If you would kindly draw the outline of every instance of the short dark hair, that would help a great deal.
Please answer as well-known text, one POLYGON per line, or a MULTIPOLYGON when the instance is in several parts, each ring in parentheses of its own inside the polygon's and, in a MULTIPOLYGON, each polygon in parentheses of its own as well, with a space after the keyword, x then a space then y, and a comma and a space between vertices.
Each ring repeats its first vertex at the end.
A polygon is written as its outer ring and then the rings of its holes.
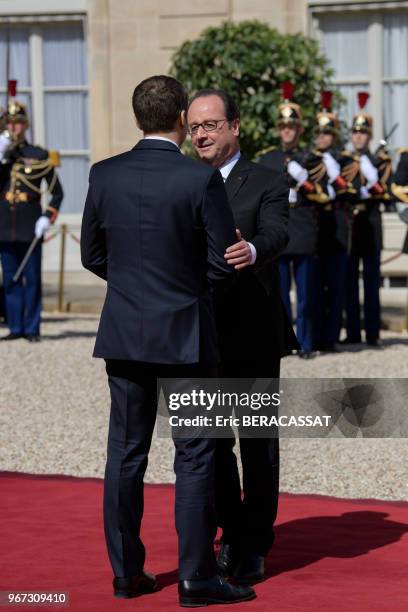
POLYGON ((189 106, 191 106, 192 102, 201 97, 205 97, 213 95, 219 97, 222 101, 224 105, 225 114, 227 121, 232 121, 240 118, 240 110, 238 105, 232 97, 226 91, 222 89, 210 88, 205 88, 197 91, 189 101, 189 106))
POLYGON ((159 75, 148 78, 139 83, 133 92, 132 101, 133 110, 137 121, 140 127, 145 133, 162 132, 168 132, 173 129, 178 118, 183 110, 187 110, 188 102, 188 97, 183 85, 177 79, 163 75, 159 75))

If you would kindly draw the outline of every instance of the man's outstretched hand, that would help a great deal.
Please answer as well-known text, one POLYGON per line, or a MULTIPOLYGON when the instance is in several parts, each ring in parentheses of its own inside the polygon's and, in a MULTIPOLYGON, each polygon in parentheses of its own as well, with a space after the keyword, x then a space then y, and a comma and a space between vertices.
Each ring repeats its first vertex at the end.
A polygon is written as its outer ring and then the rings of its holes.
POLYGON ((224 256, 228 264, 234 266, 235 270, 240 270, 248 266, 253 264, 253 254, 250 245, 246 240, 242 238, 240 230, 236 228, 236 234, 239 241, 227 248, 224 256))

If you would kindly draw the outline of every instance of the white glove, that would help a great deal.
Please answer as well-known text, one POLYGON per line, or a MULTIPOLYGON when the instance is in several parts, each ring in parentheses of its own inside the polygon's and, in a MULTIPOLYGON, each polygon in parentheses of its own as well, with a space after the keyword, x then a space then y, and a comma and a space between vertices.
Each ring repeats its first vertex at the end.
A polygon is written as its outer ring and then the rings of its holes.
POLYGON ((336 198, 336 194, 335 189, 331 186, 333 185, 329 184, 327 186, 327 190, 330 200, 335 200, 336 198))
POLYGON ((378 171, 375 167, 370 160, 367 155, 362 155, 360 159, 360 168, 363 175, 366 178, 367 182, 366 188, 369 190, 378 182, 379 178, 378 171))
POLYGON ((396 206, 399 217, 404 223, 408 224, 408 204, 407 204, 400 202, 396 202, 396 206))
POLYGON ((287 168, 288 172, 292 178, 296 181, 298 185, 303 185, 307 181, 308 177, 308 173, 306 169, 301 166, 298 162, 292 160, 288 164, 287 168))
POLYGON ((3 159, 5 153, 9 147, 12 141, 7 132, 6 133, 2 132, 1 134, 0 132, 0 159, 3 159))
POLYGON ((365 200, 370 198, 370 194, 366 186, 361 186, 360 189, 360 195, 361 199, 365 200))
POLYGON ((35 235, 37 238, 41 238, 49 228, 51 223, 50 224, 50 220, 47 216, 43 215, 37 220, 35 227, 35 235))
POLYGON ((329 178, 330 183, 334 182, 341 173, 341 168, 339 163, 335 159, 328 151, 323 154, 323 159, 327 174, 329 178))
POLYGON ((296 203, 297 201, 297 192, 295 189, 291 188, 290 187, 289 194, 289 199, 288 197, 289 203, 296 203))

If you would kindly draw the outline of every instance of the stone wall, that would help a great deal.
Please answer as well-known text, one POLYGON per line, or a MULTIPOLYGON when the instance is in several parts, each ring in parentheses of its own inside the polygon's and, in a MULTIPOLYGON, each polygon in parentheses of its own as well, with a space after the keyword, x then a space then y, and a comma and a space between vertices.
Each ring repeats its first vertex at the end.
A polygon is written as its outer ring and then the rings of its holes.
POLYGON ((131 109, 131 95, 135 85, 143 79, 154 74, 167 73, 174 50, 184 41, 194 39, 205 27, 218 25, 227 20, 259 19, 284 32, 293 33, 306 30, 306 0, 89 0, 88 25, 91 131, 91 153, 93 161, 121 152, 133 146, 140 136, 133 119, 131 109))

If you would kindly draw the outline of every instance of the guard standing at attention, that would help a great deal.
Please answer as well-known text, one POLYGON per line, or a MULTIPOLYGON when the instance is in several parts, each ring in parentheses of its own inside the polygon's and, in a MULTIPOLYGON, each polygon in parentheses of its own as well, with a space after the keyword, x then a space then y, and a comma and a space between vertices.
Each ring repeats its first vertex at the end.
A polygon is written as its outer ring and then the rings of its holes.
MULTIPOLYGON (((399 159, 396 171, 392 179, 391 189, 392 197, 394 198, 396 207, 401 220, 408 224, 408 148, 403 148, 398 151, 399 159)), ((407 231, 402 248, 401 252, 408 255, 408 229, 407 231)))
POLYGON ((5 122, 7 127, 0 135, 0 255, 2 264, 6 317, 9 333, 1 340, 12 340, 24 337, 31 342, 38 342, 40 338, 41 296, 41 267, 42 239, 45 233, 56 218, 63 198, 63 192, 55 168, 58 163, 58 154, 50 155, 45 149, 28 143, 25 136, 29 123, 27 110, 25 105, 15 100, 16 90, 16 81, 10 81, 9 92, 10 100, 7 106, 5 122), (18 281, 14 282, 13 278, 30 246, 35 236, 38 241, 18 281), (47 190, 51 197, 49 204, 44 212, 41 203, 43 179, 47 184, 47 190))
POLYGON ((372 137, 373 117, 363 111, 370 95, 366 92, 358 92, 360 112, 353 118, 351 141, 360 164, 360 174, 362 183, 359 202, 354 206, 351 251, 348 258, 345 305, 347 322, 347 336, 343 343, 348 344, 361 343, 360 305, 359 292, 359 269, 361 260, 363 267, 364 299, 364 322, 366 343, 371 346, 379 346, 380 318, 380 257, 382 246, 382 232, 381 203, 390 199, 388 188, 392 170, 390 157, 382 146, 374 156, 368 148, 372 137))
POLYGON ((322 111, 317 114, 316 120, 314 148, 304 157, 303 164, 308 171, 308 180, 313 184, 313 190, 306 189, 306 197, 316 203, 318 223, 317 257, 314 305, 314 348, 320 351, 334 351, 340 334, 342 315, 342 307, 347 259, 347 251, 349 240, 346 206, 343 199, 351 188, 348 180, 344 175, 345 169, 351 161, 339 152, 339 122, 336 115, 331 110, 332 92, 325 90, 322 94, 322 111))
POLYGON ((306 358, 312 356, 313 345, 312 330, 313 291, 314 269, 317 240, 317 231, 316 214, 313 203, 305 198, 303 186, 308 177, 307 171, 301 166, 305 153, 299 146, 299 141, 303 131, 301 106, 293 102, 294 84, 285 81, 281 86, 283 102, 278 109, 278 121, 277 125, 281 146, 264 151, 259 160, 260 163, 282 174, 288 172, 290 176, 291 186, 289 198, 289 222, 288 226, 289 240, 288 245, 279 259, 279 267, 282 299, 290 319, 292 320, 292 312, 290 300, 290 290, 293 276, 296 287, 297 301, 296 324, 296 333, 300 346, 299 357, 306 358))

